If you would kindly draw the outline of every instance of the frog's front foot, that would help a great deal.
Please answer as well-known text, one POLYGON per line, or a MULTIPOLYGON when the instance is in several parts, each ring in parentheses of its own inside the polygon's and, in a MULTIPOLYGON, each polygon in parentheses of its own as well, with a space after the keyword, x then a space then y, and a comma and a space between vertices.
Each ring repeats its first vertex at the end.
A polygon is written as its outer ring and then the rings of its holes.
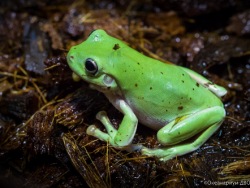
POLYGON ((107 142, 113 146, 117 146, 116 145, 114 141, 115 136, 117 132, 117 131, 113 126, 109 120, 105 111, 101 111, 97 113, 96 117, 99 121, 103 122, 102 123, 105 127, 107 131, 107 133, 106 133, 102 131, 94 125, 90 125, 87 129, 86 133, 89 135, 93 136, 103 141, 107 142))
MULTIPOLYGON (((117 146, 114 141, 114 135, 110 135, 101 131, 101 130, 94 125, 90 125, 87 129, 87 134, 95 137, 103 141, 105 141, 109 143, 111 145, 118 149, 120 149, 125 150, 129 152, 139 151, 144 147, 140 144, 130 144, 126 146, 117 146)), ((112 130, 114 131, 110 131, 113 133, 117 132, 117 130, 112 130)))
MULTIPOLYGON (((106 112, 104 111, 100 111, 96 116, 97 119, 105 126, 106 130, 106 132, 101 131, 101 130, 94 125, 89 126, 87 129, 87 134, 95 137, 103 141, 107 142, 112 146, 119 149, 123 149, 128 151, 131 152, 136 150, 140 150, 142 146, 140 145, 135 145, 131 144, 132 140, 134 136, 137 124, 137 120, 135 117, 133 120, 134 115, 129 113, 130 119, 127 118, 128 115, 125 115, 125 117, 120 125, 118 130, 114 127, 107 116, 106 112)), ((130 110, 123 101, 122 103, 121 101, 121 108, 126 112, 125 114, 130 112, 130 110)))

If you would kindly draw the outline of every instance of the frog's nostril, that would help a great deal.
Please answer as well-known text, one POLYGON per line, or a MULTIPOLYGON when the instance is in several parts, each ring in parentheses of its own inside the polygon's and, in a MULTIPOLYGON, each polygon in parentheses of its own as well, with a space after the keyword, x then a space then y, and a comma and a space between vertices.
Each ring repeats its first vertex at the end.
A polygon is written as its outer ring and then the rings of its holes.
POLYGON ((68 54, 67 57, 67 61, 68 63, 72 63, 74 60, 75 56, 71 55, 68 54))

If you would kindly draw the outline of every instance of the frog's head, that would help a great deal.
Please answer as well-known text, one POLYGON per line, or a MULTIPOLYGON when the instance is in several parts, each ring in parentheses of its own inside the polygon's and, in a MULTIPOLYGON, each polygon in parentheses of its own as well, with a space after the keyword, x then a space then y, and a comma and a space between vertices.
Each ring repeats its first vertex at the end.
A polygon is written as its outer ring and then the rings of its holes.
POLYGON ((116 89, 117 85, 116 81, 110 73, 112 71, 113 63, 110 57, 111 53, 119 48, 120 48, 119 44, 124 45, 121 41, 110 36, 106 32, 102 30, 95 30, 88 36, 87 40, 80 44, 72 47, 69 52, 67 56, 67 61, 70 67, 73 71, 73 79, 79 77, 87 82, 93 87, 98 90, 103 92, 116 89))

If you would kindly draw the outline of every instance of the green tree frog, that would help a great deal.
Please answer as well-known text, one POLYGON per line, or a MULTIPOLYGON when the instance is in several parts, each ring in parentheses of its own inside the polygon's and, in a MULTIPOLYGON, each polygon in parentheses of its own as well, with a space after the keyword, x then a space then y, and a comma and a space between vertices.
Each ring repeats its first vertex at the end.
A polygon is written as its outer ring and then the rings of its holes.
POLYGON ((159 61, 146 56, 136 51, 120 40, 109 35, 103 30, 94 30, 84 42, 71 48, 67 55, 67 61, 73 72, 73 79, 80 78, 89 83, 91 87, 105 94, 105 95, 113 105, 117 109, 124 115, 118 129, 114 128, 109 119, 104 111, 99 112, 96 116, 106 128, 105 133, 94 125, 87 127, 87 134, 91 135, 119 149, 134 150, 139 150, 145 155, 158 157, 161 160, 165 161, 170 159, 193 151, 200 147, 220 126, 223 121, 225 116, 225 112, 223 104, 219 98, 228 92, 222 87, 214 84, 197 73, 189 69, 169 63, 159 61), (163 147, 150 149, 145 147, 140 144, 136 145, 131 144, 136 132, 138 121, 142 124, 151 128, 157 131, 157 139, 163 147))

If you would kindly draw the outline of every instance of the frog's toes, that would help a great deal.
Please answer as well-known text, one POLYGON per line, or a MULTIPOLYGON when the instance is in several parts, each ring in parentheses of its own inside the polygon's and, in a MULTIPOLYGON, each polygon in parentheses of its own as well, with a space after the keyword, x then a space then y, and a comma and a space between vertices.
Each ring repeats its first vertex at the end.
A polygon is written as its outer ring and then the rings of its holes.
POLYGON ((87 134, 95 137, 103 141, 107 141, 106 142, 110 140, 110 136, 106 133, 103 132, 98 128, 94 125, 90 125, 87 129, 86 132, 87 134))
MULTIPOLYGON (((157 156, 156 151, 156 149, 151 149, 144 147, 142 147, 141 152, 143 155, 152 156, 150 157, 154 156, 157 156)), ((159 150, 158 148, 157 150, 159 150)))
POLYGON ((168 155, 164 157, 159 158, 159 160, 164 162, 174 158, 175 157, 177 156, 173 155, 169 154, 171 155, 168 155))
POLYGON ((117 131, 112 124, 109 119, 106 112, 105 111, 101 111, 97 113, 96 117, 105 127, 108 133, 111 137, 114 137, 115 136, 117 131))
POLYGON ((162 161, 166 161, 171 159, 177 156, 176 155, 175 149, 171 148, 167 149, 151 149, 144 147, 143 147, 141 151, 142 154, 145 155, 153 157, 154 156, 158 158, 162 161))

